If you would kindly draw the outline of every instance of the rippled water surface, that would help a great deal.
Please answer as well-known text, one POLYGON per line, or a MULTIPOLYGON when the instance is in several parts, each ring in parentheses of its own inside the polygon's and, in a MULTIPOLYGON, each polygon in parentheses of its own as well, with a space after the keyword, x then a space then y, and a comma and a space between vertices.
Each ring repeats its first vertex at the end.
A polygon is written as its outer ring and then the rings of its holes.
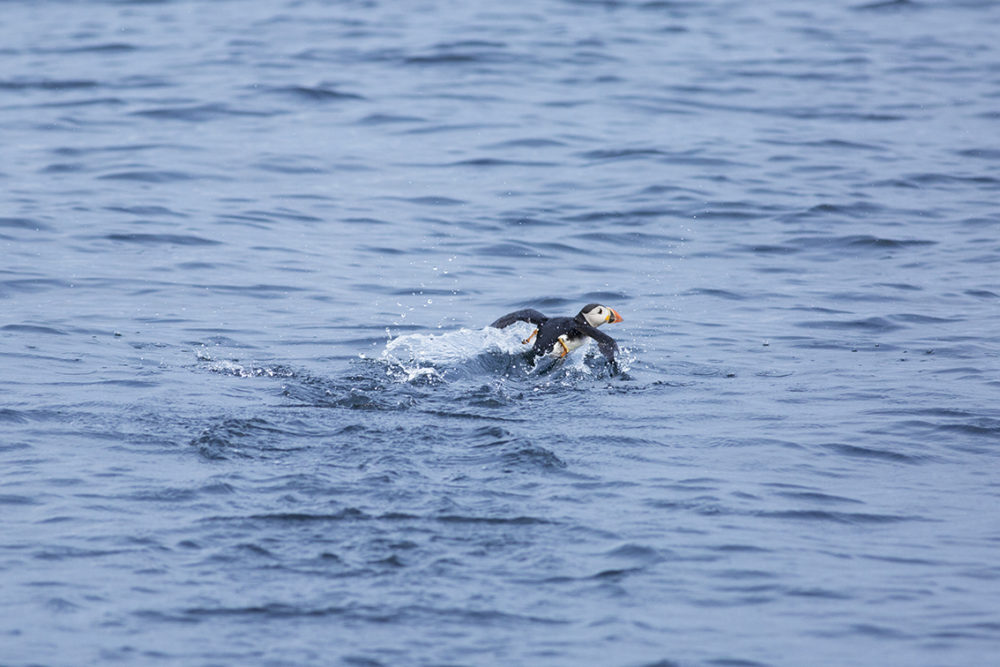
POLYGON ((62 1, 0 2, 0 471, 0 664, 485 664, 620 665, 989 664, 1000 650, 1000 270, 1000 4, 983 0, 612 2, 62 1), (615 375, 593 346, 536 369, 521 357, 529 325, 489 330, 487 323, 520 307, 566 316, 591 301, 617 308, 625 321, 602 329, 618 339, 622 372, 615 375))

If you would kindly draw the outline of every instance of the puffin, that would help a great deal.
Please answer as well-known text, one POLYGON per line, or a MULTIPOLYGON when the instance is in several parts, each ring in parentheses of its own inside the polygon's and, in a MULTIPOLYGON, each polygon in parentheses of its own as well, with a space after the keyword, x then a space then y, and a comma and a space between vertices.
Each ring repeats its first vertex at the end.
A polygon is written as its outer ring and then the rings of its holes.
POLYGON ((527 344, 534 338, 536 338, 529 357, 532 361, 539 356, 564 357, 573 350, 581 346, 591 337, 597 342, 600 351, 610 363, 615 364, 615 354, 618 350, 617 342, 612 338, 596 329, 606 323, 617 323, 624 320, 616 310, 600 304, 592 303, 583 307, 575 317, 548 317, 533 309, 525 309, 513 312, 499 318, 489 326, 501 329, 519 321, 535 324, 536 328, 521 344, 527 344))

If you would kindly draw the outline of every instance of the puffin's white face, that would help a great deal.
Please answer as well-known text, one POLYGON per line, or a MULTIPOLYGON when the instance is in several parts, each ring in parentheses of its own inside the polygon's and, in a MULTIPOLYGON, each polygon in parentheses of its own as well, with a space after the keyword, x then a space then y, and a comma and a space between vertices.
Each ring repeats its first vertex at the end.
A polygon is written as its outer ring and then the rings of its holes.
POLYGON ((598 327, 605 323, 613 323, 623 321, 618 312, 606 306, 599 305, 584 313, 584 317, 591 326, 598 327))

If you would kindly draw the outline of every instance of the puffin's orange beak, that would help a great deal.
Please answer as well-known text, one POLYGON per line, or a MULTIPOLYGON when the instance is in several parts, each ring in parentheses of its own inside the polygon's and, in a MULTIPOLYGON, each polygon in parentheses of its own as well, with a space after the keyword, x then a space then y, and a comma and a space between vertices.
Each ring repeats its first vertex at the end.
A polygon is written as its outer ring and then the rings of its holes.
POLYGON ((621 316, 617 311, 613 309, 608 309, 611 310, 612 315, 609 319, 609 323, 616 323, 624 321, 621 316))

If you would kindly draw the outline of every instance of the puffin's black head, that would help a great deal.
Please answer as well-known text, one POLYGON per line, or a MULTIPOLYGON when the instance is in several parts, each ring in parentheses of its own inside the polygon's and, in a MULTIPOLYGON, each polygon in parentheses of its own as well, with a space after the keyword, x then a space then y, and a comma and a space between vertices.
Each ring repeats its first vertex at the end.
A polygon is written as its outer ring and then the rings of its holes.
POLYGON ((580 320, 592 326, 597 327, 605 323, 616 323, 624 320, 617 311, 601 304, 592 303, 583 307, 575 319, 580 320))

